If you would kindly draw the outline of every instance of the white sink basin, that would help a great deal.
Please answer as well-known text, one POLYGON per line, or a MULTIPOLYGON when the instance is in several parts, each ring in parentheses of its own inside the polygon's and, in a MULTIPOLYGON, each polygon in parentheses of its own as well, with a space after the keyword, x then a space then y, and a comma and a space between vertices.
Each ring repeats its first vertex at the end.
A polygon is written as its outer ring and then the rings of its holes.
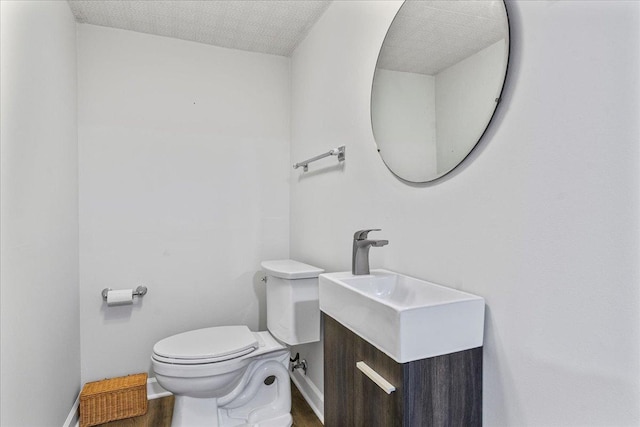
POLYGON ((483 346, 484 312, 484 298, 386 270, 372 270, 370 275, 353 275, 347 272, 321 274, 319 281, 319 302, 321 310, 398 362, 403 363, 483 346))

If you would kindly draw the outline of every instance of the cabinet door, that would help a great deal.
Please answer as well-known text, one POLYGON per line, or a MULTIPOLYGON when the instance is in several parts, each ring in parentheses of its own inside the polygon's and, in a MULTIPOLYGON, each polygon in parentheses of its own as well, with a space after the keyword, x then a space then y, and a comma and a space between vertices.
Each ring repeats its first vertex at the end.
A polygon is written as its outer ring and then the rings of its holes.
POLYGON ((325 426, 330 427, 444 427, 449 426, 482 427, 482 347, 401 364, 395 361, 324 313, 324 330, 325 426), (389 395, 356 367, 356 363, 361 361, 397 388, 389 395))
POLYGON ((354 334, 357 343, 356 350, 356 362, 362 361, 370 368, 397 389, 389 394, 359 369, 355 369, 354 388, 355 398, 354 412, 355 426, 388 427, 402 426, 403 412, 403 386, 402 382, 403 376, 402 366, 382 352, 364 340, 354 334))
POLYGON ((402 366, 394 361, 371 345, 330 317, 323 314, 324 326, 324 380, 325 384, 324 405, 325 427, 390 427, 402 425, 402 366), (396 387, 396 391, 388 394, 356 367, 356 363, 362 361, 396 387))

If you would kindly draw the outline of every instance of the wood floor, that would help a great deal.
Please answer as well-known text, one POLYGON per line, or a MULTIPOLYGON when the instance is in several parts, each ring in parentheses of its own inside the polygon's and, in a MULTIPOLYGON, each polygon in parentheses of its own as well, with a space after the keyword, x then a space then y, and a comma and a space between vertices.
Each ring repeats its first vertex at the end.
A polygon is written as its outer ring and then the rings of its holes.
POLYGON ((323 425, 297 388, 292 382, 291 386, 292 400, 292 407, 291 412, 293 419, 293 427, 322 427, 323 425))
MULTIPOLYGON (((99 425, 106 427, 170 427, 173 411, 174 397, 170 396, 162 398, 150 400, 147 414, 137 417, 115 421, 99 425)), ((293 419, 293 427, 321 427, 323 425, 297 389, 293 383, 291 384, 292 400, 292 408, 291 412, 293 419)))
POLYGON ((119 427, 170 427, 173 412, 174 396, 162 397, 164 398, 153 399, 148 401, 148 410, 146 414, 141 416, 119 420, 101 424, 98 426, 119 427))

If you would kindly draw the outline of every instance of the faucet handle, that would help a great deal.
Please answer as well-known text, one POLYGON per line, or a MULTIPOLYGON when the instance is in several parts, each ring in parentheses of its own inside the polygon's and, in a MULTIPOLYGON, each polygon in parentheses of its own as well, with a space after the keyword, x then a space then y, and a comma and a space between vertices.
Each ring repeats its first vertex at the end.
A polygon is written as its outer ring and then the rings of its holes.
POLYGON ((381 231, 381 229, 366 229, 364 230, 360 230, 355 232, 354 236, 354 240, 363 240, 367 238, 369 232, 374 231, 381 231))

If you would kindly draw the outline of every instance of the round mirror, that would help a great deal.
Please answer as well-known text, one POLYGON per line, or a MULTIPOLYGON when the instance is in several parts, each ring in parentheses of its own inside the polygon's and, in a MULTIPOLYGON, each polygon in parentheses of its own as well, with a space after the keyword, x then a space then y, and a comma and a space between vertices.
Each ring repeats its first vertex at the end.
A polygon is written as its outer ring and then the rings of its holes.
POLYGON ((371 105, 372 128, 379 153, 387 167, 397 176, 406 181, 420 183, 432 181, 450 172, 464 160, 479 141, 491 121, 502 91, 507 69, 509 46, 509 25, 504 1, 472 0, 446 0, 442 1, 420 0, 407 0, 401 7, 390 26, 379 54, 372 86, 371 105))

